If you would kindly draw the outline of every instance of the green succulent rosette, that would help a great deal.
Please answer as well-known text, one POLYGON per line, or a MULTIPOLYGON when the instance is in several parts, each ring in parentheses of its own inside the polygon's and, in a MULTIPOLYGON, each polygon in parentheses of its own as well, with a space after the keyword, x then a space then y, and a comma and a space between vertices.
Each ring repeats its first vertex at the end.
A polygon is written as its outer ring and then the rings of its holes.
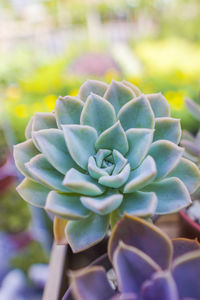
MULTIPOLYGON (((181 135, 180 120, 171 118, 169 106, 165 98, 160 94, 143 95, 137 87, 126 81, 118 82, 114 81, 109 85, 99 81, 88 80, 81 86, 77 97, 59 97, 55 105, 55 111, 51 113, 36 113, 27 126, 26 133, 27 141, 15 146, 14 155, 17 167, 26 177, 17 189, 22 198, 33 205, 42 207, 56 216, 57 223, 65 231, 65 239, 75 252, 81 251, 102 240, 111 224, 112 227, 117 220, 126 214, 142 217, 149 217, 155 214, 161 215, 176 212, 192 203, 189 195, 196 190, 200 182, 200 176, 198 168, 190 161, 182 157, 184 149, 178 146, 181 135)), ((62 235, 59 228, 57 234, 62 235)))

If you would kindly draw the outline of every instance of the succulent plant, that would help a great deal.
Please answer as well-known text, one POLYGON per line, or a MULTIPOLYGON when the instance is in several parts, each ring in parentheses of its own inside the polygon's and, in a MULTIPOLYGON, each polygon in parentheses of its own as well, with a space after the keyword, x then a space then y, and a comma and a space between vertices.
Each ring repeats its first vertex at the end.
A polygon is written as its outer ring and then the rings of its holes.
MULTIPOLYGON (((185 149, 185 151, 184 156, 189 159, 195 163, 200 167, 200 129, 197 133, 196 136, 192 135, 192 134, 185 130, 184 129, 181 140, 181 144, 185 149)), ((189 112, 196 120, 200 122, 200 105, 199 105, 192 100, 190 99, 186 99, 185 102, 187 108, 189 112)))
POLYGON ((170 118, 169 106, 165 98, 160 94, 143 95, 136 86, 125 81, 119 82, 113 81, 110 85, 94 80, 88 80, 81 86, 77 97, 59 97, 55 105, 55 111, 51 113, 36 113, 29 123, 26 129, 26 141, 15 146, 14 155, 17 167, 26 177, 17 189, 22 198, 31 204, 44 208, 55 215, 55 234, 58 240, 69 243, 73 251, 77 252, 87 248, 103 239, 110 225, 113 226, 125 213, 142 217, 147 217, 156 214, 165 214, 175 212, 191 204, 190 194, 199 186, 200 176, 198 168, 189 160, 182 158, 183 148, 178 146, 181 135, 180 120, 170 118))
POLYGON ((171 241, 162 231, 155 226, 139 218, 125 215, 117 224, 112 233, 109 241, 108 250, 109 257, 112 263, 111 269, 115 275, 111 277, 115 280, 110 281, 110 271, 106 273, 105 269, 101 266, 92 266, 71 273, 71 289, 73 297, 68 293, 68 297, 64 297, 65 300, 69 299, 86 300, 141 300, 191 300, 200 299, 200 287, 199 283, 200 269, 200 244, 195 240, 190 240, 182 238, 175 239, 171 241))

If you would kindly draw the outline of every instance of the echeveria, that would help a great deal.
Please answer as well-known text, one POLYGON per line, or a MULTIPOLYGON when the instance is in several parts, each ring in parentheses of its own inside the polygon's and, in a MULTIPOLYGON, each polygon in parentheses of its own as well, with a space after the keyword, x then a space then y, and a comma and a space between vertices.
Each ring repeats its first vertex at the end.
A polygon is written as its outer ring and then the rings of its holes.
POLYGON ((56 216, 55 232, 59 237, 64 226, 66 240, 75 252, 81 251, 103 239, 110 224, 114 225, 116 221, 126 213, 132 215, 144 217, 175 212, 189 205, 191 201, 189 193, 193 192, 199 184, 200 175, 196 166, 188 160, 182 158, 183 148, 178 146, 181 135, 180 120, 170 118, 169 106, 165 98, 160 94, 143 95, 139 89, 127 81, 119 82, 113 81, 110 85, 94 80, 88 80, 81 87, 77 97, 59 97, 55 105, 55 111, 51 113, 36 113, 27 126, 26 133, 27 141, 15 146, 14 153, 16 164, 19 169, 26 177, 17 189, 23 199, 32 204, 44 208, 56 216), (58 221, 56 217, 64 219, 64 221, 58 221))
POLYGON ((199 283, 200 269, 200 244, 195 240, 191 240, 179 238, 171 241, 165 234, 156 227, 137 217, 125 216, 119 221, 114 229, 109 242, 109 257, 112 262, 114 275, 111 283, 109 279, 110 275, 100 266, 92 266, 72 273, 71 280, 71 288, 73 295, 73 299, 82 300, 165 300, 194 300, 200 299, 200 287, 199 283))

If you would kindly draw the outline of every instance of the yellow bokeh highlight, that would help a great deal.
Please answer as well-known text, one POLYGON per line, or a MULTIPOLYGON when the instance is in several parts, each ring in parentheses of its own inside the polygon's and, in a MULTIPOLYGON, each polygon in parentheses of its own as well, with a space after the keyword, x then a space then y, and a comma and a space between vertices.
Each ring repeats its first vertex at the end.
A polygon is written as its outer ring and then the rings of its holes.
POLYGON ((15 113, 17 117, 22 118, 26 118, 28 115, 28 109, 27 105, 23 104, 19 104, 21 105, 17 105, 15 108, 15 113))
POLYGON ((107 71, 105 75, 105 78, 106 82, 110 83, 112 80, 118 80, 119 78, 119 74, 116 70, 112 69, 111 69, 107 71))
POLYGON ((186 96, 185 92, 181 90, 177 91, 169 91, 165 93, 165 96, 171 107, 175 110, 182 110, 184 107, 184 100, 186 96))
POLYGON ((73 96, 73 97, 78 95, 79 90, 78 89, 75 89, 71 90, 69 94, 71 95, 69 96, 73 96))
POLYGON ((53 109, 54 111, 55 105, 55 104, 57 97, 56 95, 51 94, 47 96, 44 98, 44 101, 48 109, 52 111, 53 109))

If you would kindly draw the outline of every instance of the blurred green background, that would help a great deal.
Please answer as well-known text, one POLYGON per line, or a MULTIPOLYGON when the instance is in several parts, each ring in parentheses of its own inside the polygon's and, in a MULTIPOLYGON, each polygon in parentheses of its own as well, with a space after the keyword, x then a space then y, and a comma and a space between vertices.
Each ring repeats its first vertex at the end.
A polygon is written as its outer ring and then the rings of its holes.
MULTIPOLYGON (((184 98, 191 98, 198 102, 200 83, 200 0, 192 0, 85 0, 0 0, 0 98, 1 130, 0 161, 2 166, 12 150, 12 144, 17 143, 24 140, 24 130, 29 119, 35 112, 53 111, 56 99, 60 95, 76 95, 81 84, 88 78, 97 78, 109 83, 113 79, 118 80, 125 79, 134 83, 145 93, 163 92, 169 103, 174 117, 181 118, 182 127, 196 133, 200 125, 185 109, 184 98)), ((37 215, 30 210, 25 202, 20 199, 15 192, 15 184, 1 193, 0 208, 0 231, 14 233, 29 229, 36 223, 30 220, 37 215)), ((13 260, 17 266, 25 271, 32 262, 24 266, 23 261, 20 257, 13 260)), ((47 262, 48 256, 48 250, 46 256, 36 255, 35 261, 47 262)))

